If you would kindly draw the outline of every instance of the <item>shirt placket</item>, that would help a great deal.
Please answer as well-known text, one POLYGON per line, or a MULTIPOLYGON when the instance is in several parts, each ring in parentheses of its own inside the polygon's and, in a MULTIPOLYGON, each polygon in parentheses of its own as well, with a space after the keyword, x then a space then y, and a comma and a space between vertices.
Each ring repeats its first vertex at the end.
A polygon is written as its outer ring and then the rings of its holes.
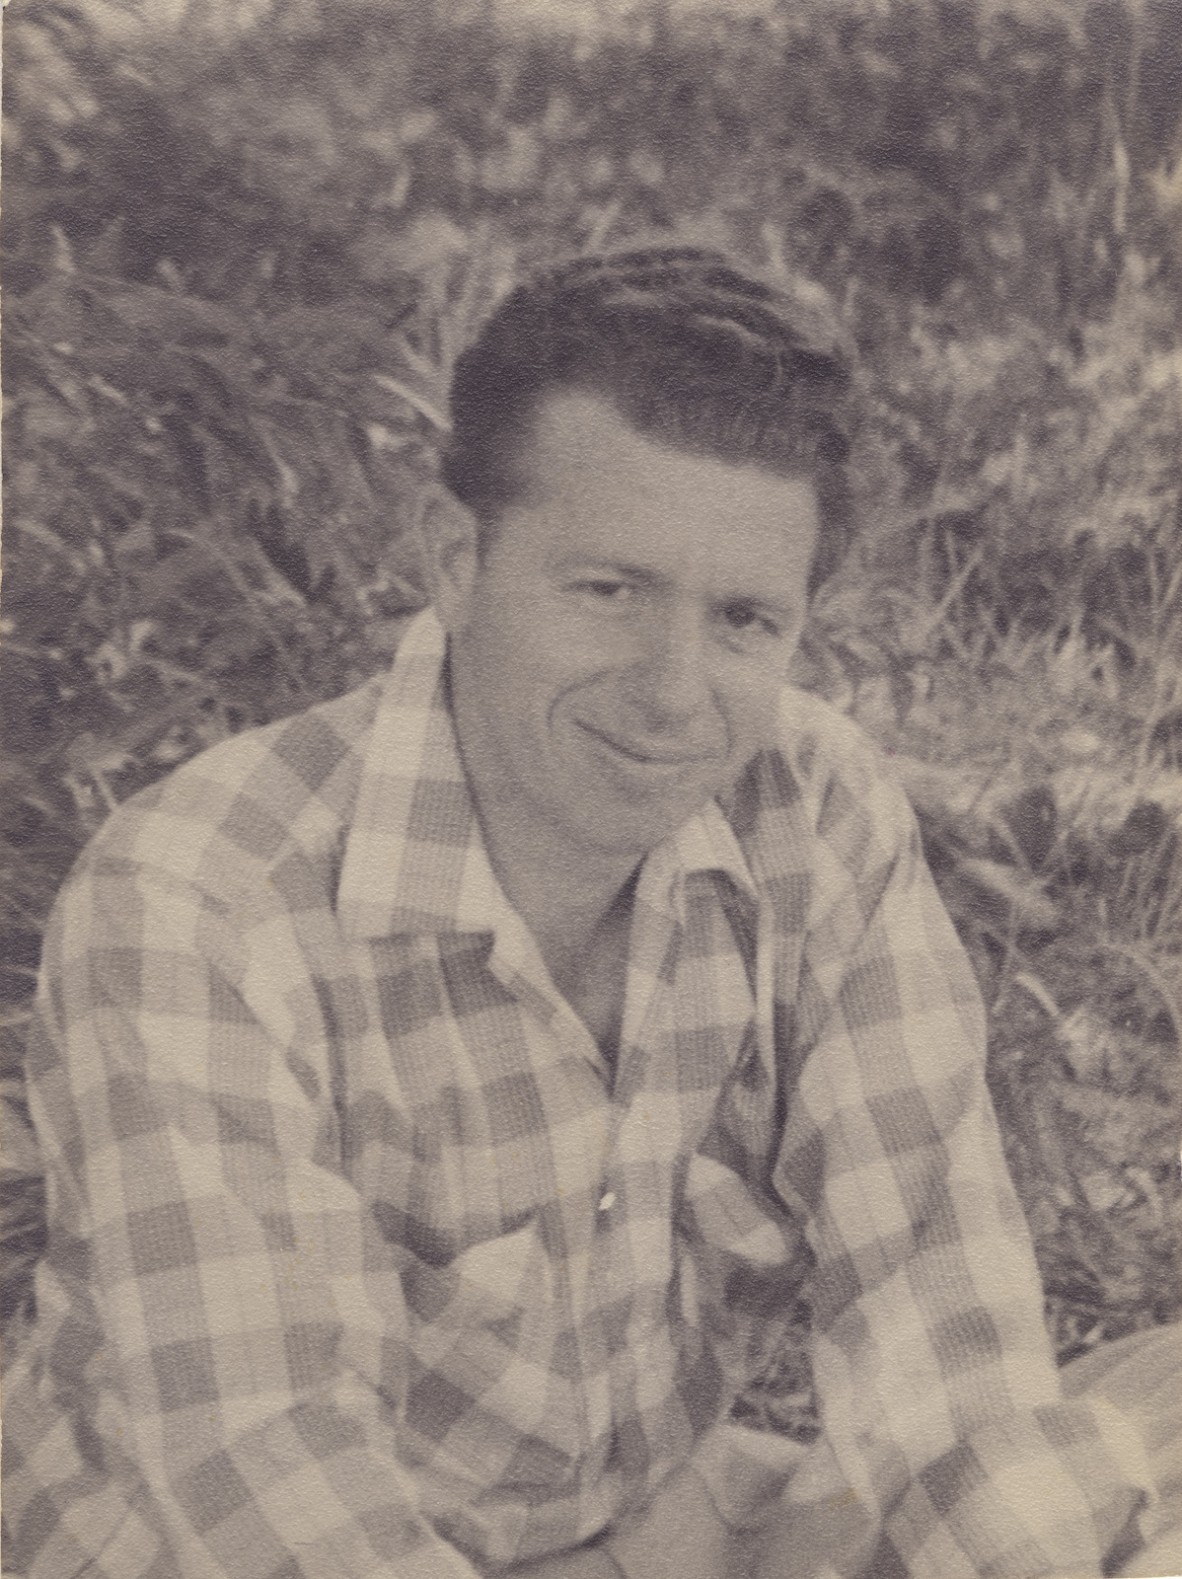
POLYGON ((654 1147, 644 1103, 644 1091, 655 1044, 668 1026, 671 965, 681 937, 672 878, 660 867, 642 872, 630 949, 615 1087, 594 1219, 592 1241, 579 1330, 584 1375, 588 1378, 588 1415, 593 1438, 607 1443, 610 1458, 616 1428, 634 1414, 636 1393, 633 1356, 618 1340, 620 1303, 626 1303, 628 1328, 635 1319, 637 1236, 645 1233, 647 1223, 662 1225, 653 1246, 654 1267, 667 1261, 669 1214, 661 1208, 668 1184, 659 1147, 654 1147))
MULTIPOLYGON (((589 1031, 554 987, 533 938, 515 913, 508 913, 496 929, 487 967, 518 1003, 527 1061, 533 1069, 547 1071, 546 1087, 565 1110, 547 1116, 548 1155, 554 1184, 554 1205, 560 1248, 553 1261, 555 1286, 562 1301, 561 1326, 572 1335, 583 1359, 578 1337, 585 1324, 599 1211, 605 1191, 600 1185, 606 1169, 614 1122, 606 1065, 589 1031)), ((589 1372, 583 1365, 578 1394, 581 1433, 588 1444, 598 1435, 600 1412, 589 1372)))
MULTIPOLYGON (((679 934, 677 873, 664 863, 649 861, 638 887, 613 1092, 610 1069, 585 1025, 552 984, 534 940, 516 914, 510 911, 497 928, 488 966, 519 1002, 530 1058, 563 1067, 581 1088, 580 1070, 602 1091, 603 1105, 574 1125, 554 1124, 550 1153, 566 1252, 556 1270, 580 1360, 582 1409, 589 1442, 608 1440, 614 1416, 627 1407, 631 1391, 625 1356, 611 1354, 601 1313, 606 1304, 629 1298, 633 1287, 634 1232, 638 1230, 637 1207, 645 1220, 660 1221, 661 1166, 653 1151, 641 1097, 654 1037, 659 1033, 671 962, 679 934)), ((667 1257, 669 1247, 662 1243, 656 1254, 667 1257)))

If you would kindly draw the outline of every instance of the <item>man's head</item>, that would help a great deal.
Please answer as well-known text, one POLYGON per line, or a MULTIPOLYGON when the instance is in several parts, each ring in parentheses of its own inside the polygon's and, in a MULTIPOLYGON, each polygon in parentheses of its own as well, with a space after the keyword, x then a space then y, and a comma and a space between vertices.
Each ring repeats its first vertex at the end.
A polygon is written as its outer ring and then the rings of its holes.
POLYGON ((714 255, 682 250, 568 264, 509 297, 458 369, 453 394, 455 436, 444 474, 465 509, 442 513, 435 538, 435 602, 451 637, 453 697, 459 743, 487 826, 525 825, 525 845, 576 869, 580 858, 625 868, 726 787, 774 734, 780 696, 816 577, 837 558, 845 538, 844 411, 850 376, 816 310, 746 278, 714 255))
POLYGON ((820 529, 809 592, 835 568, 847 548, 852 528, 847 463, 852 407, 851 377, 835 318, 808 288, 773 286, 741 270, 720 251, 670 246, 580 258, 554 267, 519 285, 488 320, 476 342, 458 358, 451 389, 452 436, 443 459, 443 478, 489 539, 507 505, 522 501, 530 487, 529 446, 538 414, 549 397, 574 390, 599 396, 636 432, 662 446, 810 482, 818 497, 820 529))

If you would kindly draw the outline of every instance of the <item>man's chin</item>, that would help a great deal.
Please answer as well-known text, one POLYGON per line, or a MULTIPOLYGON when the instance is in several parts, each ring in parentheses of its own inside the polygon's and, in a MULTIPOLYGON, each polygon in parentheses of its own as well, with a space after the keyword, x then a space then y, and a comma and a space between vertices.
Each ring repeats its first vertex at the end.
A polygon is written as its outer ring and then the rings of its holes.
POLYGON ((716 792, 715 785, 696 786, 694 792, 660 796, 653 795, 625 797, 616 794, 608 798, 595 815, 586 819, 582 826, 584 841, 607 852, 632 855, 639 861, 651 850, 675 834, 692 817, 704 809, 716 792))

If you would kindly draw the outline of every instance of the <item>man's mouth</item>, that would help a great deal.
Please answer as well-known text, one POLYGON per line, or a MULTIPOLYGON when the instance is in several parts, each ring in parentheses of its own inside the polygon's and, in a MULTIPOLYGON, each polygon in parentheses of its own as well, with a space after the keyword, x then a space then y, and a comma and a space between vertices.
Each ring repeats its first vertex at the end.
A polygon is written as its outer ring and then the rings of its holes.
POLYGON ((581 723, 580 727, 594 739, 627 761, 642 767, 671 770, 686 769, 703 763, 709 753, 701 751, 675 751, 639 742, 623 740, 586 723, 581 723))

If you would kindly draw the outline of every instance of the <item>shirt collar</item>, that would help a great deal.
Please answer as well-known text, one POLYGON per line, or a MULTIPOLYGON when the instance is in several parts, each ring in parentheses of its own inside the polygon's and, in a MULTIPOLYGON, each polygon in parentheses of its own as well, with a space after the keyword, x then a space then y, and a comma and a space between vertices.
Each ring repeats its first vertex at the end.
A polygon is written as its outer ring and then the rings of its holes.
MULTIPOLYGON (((457 746, 445 679, 446 635, 434 611, 428 608, 408 625, 386 681, 364 752, 354 819, 347 837, 337 900, 338 920, 347 934, 366 938, 416 932, 497 932, 513 913, 489 863, 457 746)), ((754 881, 739 841, 717 802, 711 801, 650 853, 645 862, 646 888, 666 894, 670 905, 680 910, 685 881, 694 872, 724 872, 740 890, 754 897, 754 881)))

